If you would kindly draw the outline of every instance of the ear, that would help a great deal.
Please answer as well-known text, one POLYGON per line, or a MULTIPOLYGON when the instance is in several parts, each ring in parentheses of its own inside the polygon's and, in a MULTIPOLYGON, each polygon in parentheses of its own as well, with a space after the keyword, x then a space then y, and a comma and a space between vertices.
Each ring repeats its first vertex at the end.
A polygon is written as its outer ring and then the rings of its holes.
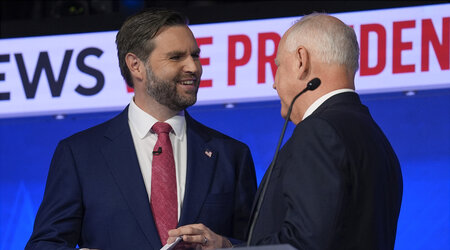
POLYGON ((303 80, 308 78, 309 71, 310 67, 310 61, 309 54, 307 50, 304 46, 299 46, 296 51, 298 75, 297 76, 299 80, 303 80))
POLYGON ((144 79, 145 79, 145 66, 144 64, 135 54, 131 53, 127 53, 125 57, 125 61, 132 77, 134 79, 141 81, 144 79))

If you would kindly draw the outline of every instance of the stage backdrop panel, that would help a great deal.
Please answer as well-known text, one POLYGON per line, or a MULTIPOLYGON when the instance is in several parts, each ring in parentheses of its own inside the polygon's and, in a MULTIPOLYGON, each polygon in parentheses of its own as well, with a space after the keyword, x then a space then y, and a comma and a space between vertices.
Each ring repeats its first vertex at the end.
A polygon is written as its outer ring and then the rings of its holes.
MULTIPOLYGON (((370 109, 374 117, 389 138, 398 155, 402 167, 404 182, 404 193, 397 234, 396 250, 430 250, 447 249, 450 245, 450 127, 450 89, 440 90, 419 92, 412 96, 407 96, 402 93, 362 95, 362 100, 370 109)), ((35 214, 41 201, 48 169, 52 155, 58 141, 78 131, 102 122, 116 115, 118 112, 77 114, 67 116, 60 121, 53 116, 0 119, 0 250, 22 249, 31 233, 35 214)), ((254 158, 259 183, 271 160, 283 125, 283 120, 279 114, 280 104, 276 101, 237 104, 234 108, 226 108, 222 105, 196 106, 189 109, 190 114, 203 123, 228 134, 248 144, 254 158)), ((286 138, 292 133, 292 123, 288 128, 286 138)))
MULTIPOLYGON (((132 89, 127 88, 119 70, 115 43, 116 31, 78 34, 6 39, 0 39, 0 117, 9 117, 119 110, 128 103, 133 95, 132 89)), ((361 47, 360 60, 360 68, 356 76, 356 90, 360 93, 371 93, 446 88, 450 86, 450 4, 437 5, 333 14, 354 28, 361 47)), ((245 21, 194 25, 190 26, 201 50, 200 60, 204 70, 198 98, 198 105, 276 100, 276 93, 272 88, 276 67, 274 61, 277 46, 283 33, 300 17, 290 17, 245 21)))

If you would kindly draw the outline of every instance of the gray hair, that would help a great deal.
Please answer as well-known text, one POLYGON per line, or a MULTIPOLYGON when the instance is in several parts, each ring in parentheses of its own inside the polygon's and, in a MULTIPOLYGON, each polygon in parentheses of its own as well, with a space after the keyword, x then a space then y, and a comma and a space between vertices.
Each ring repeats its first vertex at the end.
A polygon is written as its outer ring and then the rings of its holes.
POLYGON ((286 47, 288 51, 294 51, 298 46, 302 45, 316 55, 323 62, 331 64, 339 64, 345 66, 354 73, 359 69, 359 47, 355 33, 353 29, 342 22, 330 21, 330 15, 318 13, 314 13, 303 17, 292 26, 286 40, 286 47))

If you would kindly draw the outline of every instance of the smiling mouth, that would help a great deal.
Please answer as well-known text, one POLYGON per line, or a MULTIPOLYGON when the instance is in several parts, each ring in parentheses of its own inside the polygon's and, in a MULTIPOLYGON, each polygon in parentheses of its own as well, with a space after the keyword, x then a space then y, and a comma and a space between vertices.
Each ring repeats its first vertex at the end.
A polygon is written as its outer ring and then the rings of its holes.
POLYGON ((180 81, 178 82, 182 85, 192 85, 196 82, 193 80, 182 80, 184 81, 180 81))
POLYGON ((193 79, 181 80, 177 82, 181 85, 188 86, 196 86, 197 84, 197 79, 195 78, 191 78, 193 79))

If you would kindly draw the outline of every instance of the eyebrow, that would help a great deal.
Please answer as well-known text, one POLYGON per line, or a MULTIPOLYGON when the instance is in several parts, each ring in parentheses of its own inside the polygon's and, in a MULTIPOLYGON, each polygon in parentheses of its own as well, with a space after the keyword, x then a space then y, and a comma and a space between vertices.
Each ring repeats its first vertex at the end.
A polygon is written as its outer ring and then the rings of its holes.
POLYGON ((193 53, 201 54, 199 53, 201 52, 200 48, 198 48, 194 50, 193 53))
MULTIPOLYGON (((186 54, 186 51, 176 50, 175 51, 171 51, 166 54, 169 56, 175 56, 182 55, 186 54)), ((191 54, 200 54, 200 49, 198 48, 194 50, 193 50, 191 54)))
POLYGON ((166 54, 170 57, 171 56, 175 56, 184 55, 185 53, 185 51, 171 51, 166 54))

